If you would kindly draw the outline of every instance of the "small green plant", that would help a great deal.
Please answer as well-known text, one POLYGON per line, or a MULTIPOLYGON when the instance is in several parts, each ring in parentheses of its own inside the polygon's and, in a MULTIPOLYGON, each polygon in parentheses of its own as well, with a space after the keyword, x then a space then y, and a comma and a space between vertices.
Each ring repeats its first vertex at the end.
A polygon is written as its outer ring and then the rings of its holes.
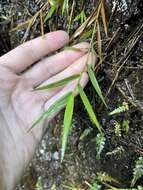
POLYGON ((123 105, 117 108, 108 114, 111 115, 118 114, 129 110, 129 107, 127 103, 125 102, 123 102, 123 105))
POLYGON ((45 23, 53 16, 54 12, 56 12, 58 6, 57 5, 57 4, 55 0, 51 0, 50 2, 50 6, 51 6, 46 15, 44 19, 44 23, 45 23))
MULTIPOLYGON (((50 107, 43 115, 39 117, 37 121, 33 124, 31 128, 33 128, 38 124, 43 121, 46 117, 51 117, 51 116, 56 114, 59 111, 66 105, 67 105, 66 107, 64 119, 64 127, 62 137, 62 145, 61 156, 61 160, 63 160, 65 152, 67 141, 68 136, 71 128, 71 124, 73 112, 74 98, 74 92, 70 92, 72 93, 69 93, 63 97, 62 97, 52 105, 50 107)), ((90 119, 95 126, 99 131, 102 135, 102 131, 101 128, 94 111, 91 104, 86 95, 80 84, 80 80, 82 73, 79 75, 74 75, 47 85, 45 86, 39 87, 34 90, 46 90, 50 88, 53 88, 62 86, 76 79, 78 79, 78 82, 76 90, 78 89, 81 99, 90 118, 90 119)), ((99 86, 98 87, 100 90, 99 86)))
POLYGON ((128 119, 124 119, 122 125, 123 130, 124 129, 126 136, 128 134, 129 130, 129 120, 128 119))
POLYGON ((114 155, 112 156, 118 155, 118 156, 122 155, 125 151, 123 147, 121 146, 118 147, 113 150, 114 151, 108 152, 106 154, 107 156, 111 156, 114 155))
POLYGON ((105 145, 106 139, 104 136, 105 135, 103 135, 99 133, 98 133, 96 137, 96 152, 97 150, 96 158, 99 159, 100 159, 100 157, 105 145))
POLYGON ((90 188, 90 190, 101 190, 101 185, 100 185, 95 182, 90 188))
POLYGON ((111 183, 118 184, 120 183, 115 179, 110 176, 104 172, 97 172, 97 176, 95 181, 92 186, 90 183, 86 182, 85 182, 89 187, 90 189, 88 190, 99 190, 103 189, 103 185, 102 187, 103 184, 105 188, 105 185, 107 187, 109 187, 105 189, 109 189, 113 190, 117 189, 110 185, 111 183))
POLYGON ((63 187, 64 187, 68 190, 79 190, 75 187, 69 186, 66 185, 63 185, 63 187))
POLYGON ((131 184, 132 187, 136 184, 137 180, 143 176, 143 157, 139 157, 137 161, 136 162, 135 168, 133 170, 133 178, 131 184))
POLYGON ((82 140, 89 135, 92 131, 92 129, 90 128, 88 128, 84 130, 79 139, 81 141, 82 140))
POLYGON ((76 185, 71 184, 69 185, 61 185, 68 190, 84 190, 79 187, 74 186, 76 185))
MULTIPOLYGON (((48 117, 50 118, 60 111, 62 108, 66 106, 64 117, 64 122, 63 126, 61 152, 61 161, 63 161, 68 139, 69 134, 71 130, 71 126, 74 109, 74 96, 79 92, 80 97, 85 108, 88 114, 91 121, 96 128, 100 132, 101 136, 99 136, 98 143, 98 149, 97 153, 99 158, 103 149, 105 138, 103 134, 102 129, 96 115, 94 110, 86 94, 80 84, 80 82, 83 72, 87 71, 91 82, 98 96, 107 108, 107 106, 102 91, 95 76, 95 72, 94 63, 92 66, 88 59, 85 67, 82 72, 76 75, 70 76, 59 81, 54 82, 45 86, 40 86, 34 90, 49 90, 47 89, 63 86, 74 80, 77 80, 77 85, 74 90, 74 91, 67 94, 63 97, 59 98, 53 105, 51 105, 47 111, 35 121, 31 128, 35 127, 41 122, 48 117)), ((99 15, 101 15, 105 32, 107 36, 107 24, 105 18, 104 4, 101 2, 95 11, 94 10, 92 15, 86 18, 85 13, 82 9, 80 13, 75 19, 78 20, 80 19, 82 23, 81 25, 75 32, 71 37, 71 41, 80 36, 80 34, 86 34, 86 36, 91 37, 90 43, 90 47, 87 53, 95 52, 94 47, 95 42, 94 41, 96 37, 96 28, 98 24, 98 36, 100 36, 97 41, 98 41, 98 47, 100 47, 99 53, 100 59, 100 64, 102 59, 101 38, 99 23, 99 15)), ((51 0, 37 13, 37 17, 44 9, 44 8, 50 4, 50 9, 46 15, 44 21, 45 22, 50 19, 54 12, 58 10, 58 11, 62 11, 62 15, 65 14, 69 17, 69 11, 71 11, 70 18, 72 20, 73 13, 74 1, 64 0, 51 0), (72 7, 68 6, 72 4, 72 7)), ((42 21, 42 14, 41 19, 42 21)))
POLYGON ((124 134, 125 133, 127 135, 129 131, 129 120, 125 119, 124 118, 122 122, 120 122, 115 120, 114 123, 114 130, 115 134, 117 137, 121 137, 123 133, 124 134))
POLYGON ((76 16, 74 20, 75 21, 80 21, 80 25, 81 24, 85 23, 83 22, 86 21, 87 18, 86 17, 85 12, 86 11, 82 10, 79 15, 76 16))
POLYGON ((37 190, 43 190, 43 187, 41 177, 39 177, 36 183, 35 188, 37 190))
POLYGON ((115 179, 104 172, 98 172, 97 175, 97 180, 102 183, 102 182, 111 183, 119 184, 119 182, 115 179))
POLYGON ((92 186, 89 182, 86 181, 85 183, 89 188, 89 190, 101 190, 101 185, 98 184, 96 180, 93 184, 92 186))
POLYGON ((117 137, 121 137, 121 126, 119 122, 115 121, 114 124, 115 130, 114 128, 115 134, 117 137))

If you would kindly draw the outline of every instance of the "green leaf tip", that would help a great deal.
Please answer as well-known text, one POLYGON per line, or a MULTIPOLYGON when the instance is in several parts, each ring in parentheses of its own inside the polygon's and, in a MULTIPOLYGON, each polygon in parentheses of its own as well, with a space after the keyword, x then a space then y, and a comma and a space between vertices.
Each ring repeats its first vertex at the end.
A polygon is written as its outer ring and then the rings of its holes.
POLYGON ((47 117, 51 117, 57 114, 67 103, 69 98, 72 93, 73 92, 70 92, 66 94, 60 98, 53 104, 49 107, 47 111, 46 111, 36 120, 28 131, 28 132, 34 128, 39 124, 43 122, 47 117))
POLYGON ((80 76, 80 74, 76 74, 74 75, 73 75, 69 77, 63 79, 49 84, 47 85, 42 86, 35 89, 36 90, 44 90, 54 88, 60 87, 65 85, 70 82, 79 78, 80 76))
POLYGON ((97 80, 93 71, 90 65, 88 63, 87 68, 88 66, 88 72, 90 80, 95 90, 102 101, 106 107, 107 108, 108 107, 106 103, 101 90, 97 80))
POLYGON ((62 141, 61 156, 61 162, 63 161, 64 157, 67 144, 68 137, 71 127, 72 119, 73 115, 74 103, 74 94, 72 93, 69 97, 65 111, 64 118, 64 124, 62 137, 62 141))
POLYGON ((102 134, 102 131, 99 123, 96 116, 90 103, 87 96, 86 95, 83 89, 80 84, 78 84, 78 88, 81 99, 84 105, 91 120, 96 127, 97 127, 101 134, 102 134))

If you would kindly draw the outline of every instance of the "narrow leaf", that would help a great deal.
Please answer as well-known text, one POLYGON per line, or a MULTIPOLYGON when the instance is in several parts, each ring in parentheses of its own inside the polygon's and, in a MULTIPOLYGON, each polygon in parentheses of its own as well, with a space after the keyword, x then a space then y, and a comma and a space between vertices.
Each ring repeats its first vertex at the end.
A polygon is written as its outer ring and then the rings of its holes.
POLYGON ((125 149, 121 146, 118 147, 111 151, 106 153, 107 156, 112 156, 113 154, 113 156, 117 155, 118 157, 122 155, 125 151, 125 149))
POLYGON ((102 94, 102 92, 99 85, 94 73, 93 70, 92 70, 90 65, 88 65, 88 71, 89 77, 93 86, 95 89, 98 95, 101 99, 105 106, 107 107, 107 105, 104 98, 102 94))
POLYGON ((90 29, 89 30, 84 32, 84 33, 80 35, 79 39, 81 40, 79 41, 85 41, 86 39, 91 37, 92 33, 92 31, 94 30, 90 29))
POLYGON ((80 52, 83 52, 83 50, 89 50, 86 48, 79 48, 68 46, 67 45, 64 49, 64 50, 68 50, 80 52))
POLYGON ((52 5, 50 9, 49 9, 47 14, 44 20, 44 24, 48 19, 50 19, 56 10, 57 6, 56 8, 56 5, 52 5))
POLYGON ((73 93, 72 93, 69 98, 66 108, 64 116, 64 125, 62 139, 62 145, 61 156, 61 160, 62 162, 64 157, 67 144, 68 137, 71 127, 72 118, 73 114, 74 104, 74 97, 73 93))
POLYGON ((74 21, 79 21, 80 19, 80 23, 83 24, 83 23, 86 19, 86 16, 84 10, 82 10, 80 14, 79 14, 75 17, 74 21))
POLYGON ((66 10, 67 14, 68 13, 69 5, 69 0, 64 0, 62 8, 62 16, 66 10))
POLYGON ((71 92, 68 93, 62 97, 49 107, 49 109, 45 112, 36 120, 28 131, 28 132, 32 129, 36 127, 36 126, 44 121, 47 117, 51 117, 58 113, 67 103, 71 94, 71 92))
POLYGON ((78 88, 81 99, 87 111, 92 122, 93 122, 100 132, 101 133, 102 133, 99 122, 98 121, 91 105, 88 99, 88 98, 82 88, 80 84, 78 84, 78 88))
POLYGON ((47 85, 42 86, 35 89, 36 90, 44 90, 58 87, 63 86, 70 82, 71 81, 72 81, 80 77, 80 75, 78 74, 74 74, 76 75, 73 75, 69 77, 63 79, 49 84, 47 85))

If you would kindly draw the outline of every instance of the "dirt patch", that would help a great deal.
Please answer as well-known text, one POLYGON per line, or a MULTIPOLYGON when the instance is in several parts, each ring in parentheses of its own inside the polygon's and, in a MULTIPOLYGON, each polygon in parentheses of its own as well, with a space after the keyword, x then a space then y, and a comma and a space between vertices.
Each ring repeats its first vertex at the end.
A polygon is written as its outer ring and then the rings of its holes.
MULTIPOLYGON (((109 27, 109 38, 117 33, 109 47, 105 41, 104 48, 107 57, 97 76, 104 94, 110 89, 112 82, 115 78, 119 68, 124 61, 125 63, 118 74, 116 82, 107 97, 108 111, 102 106, 89 82, 86 91, 97 113, 105 132, 106 140, 106 144, 100 160, 96 160, 96 148, 95 139, 97 132, 92 125, 79 98, 77 98, 72 131, 70 136, 68 149, 63 164, 60 163, 60 139, 62 124, 61 125, 62 113, 52 122, 47 131, 27 172, 22 180, 21 184, 18 185, 17 190, 33 190, 37 188, 49 190, 53 189, 64 190, 63 184, 67 185, 72 184, 88 189, 85 185, 85 181, 94 182, 96 177, 96 173, 101 171, 105 172, 115 178, 120 182, 120 187, 126 187, 130 186, 135 161, 138 157, 143 155, 143 95, 143 24, 143 4, 141 0, 135 1, 130 0, 122 1, 111 1, 107 1, 106 10, 110 20, 109 27), (116 121, 120 123, 125 119, 129 120, 129 131, 128 135, 123 134, 119 137, 115 136, 114 123, 116 121), (123 101, 130 102, 131 107, 128 112, 112 117, 107 114, 118 106, 122 105, 123 101), (108 155, 107 153, 112 151, 121 146, 125 150, 119 155, 108 155), (91 133, 82 140, 78 139, 87 127, 91 128, 91 133)), ((8 1, 0 1, 0 55, 5 53, 20 43, 25 33, 25 29, 15 31, 9 34, 9 30, 14 27, 19 23, 23 22, 36 12, 45 1, 8 1)), ((52 19, 52 29, 67 29, 67 22, 66 18, 55 14, 52 19)), ((96 4, 94 0, 90 0, 83 4, 77 0, 77 13, 81 10, 81 6, 85 8, 86 14, 89 15, 96 4)), ((39 19, 38 18, 27 39, 30 39, 39 35, 40 33, 39 19)), ((80 24, 76 22, 71 28, 71 35, 80 24)), ((45 26, 45 32, 48 32, 51 26, 45 26)), ((142 180, 137 183, 143 185, 142 180)))

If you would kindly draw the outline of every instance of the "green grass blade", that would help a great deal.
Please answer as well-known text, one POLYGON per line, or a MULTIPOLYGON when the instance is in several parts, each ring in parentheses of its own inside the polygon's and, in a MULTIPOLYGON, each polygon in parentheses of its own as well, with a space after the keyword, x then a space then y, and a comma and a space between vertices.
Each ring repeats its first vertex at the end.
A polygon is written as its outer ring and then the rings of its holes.
POLYGON ((93 30, 91 29, 89 29, 89 30, 80 35, 79 39, 80 41, 84 41, 88 38, 91 38, 93 30))
POLYGON ((36 90, 44 90, 54 88, 63 86, 72 81, 79 78, 81 76, 78 74, 73 75, 71 76, 58 81, 51 83, 47 85, 42 86, 35 89, 36 90))
POLYGON ((88 48, 78 48, 70 46, 65 46, 64 50, 70 50, 74 51, 83 52, 83 50, 88 50, 88 48))
POLYGON ((78 88, 81 99, 87 111, 92 122, 93 122, 100 132, 101 133, 102 133, 99 122, 98 121, 96 116, 90 103, 87 96, 86 95, 82 88, 80 84, 78 84, 78 88))
POLYGON ((67 14, 68 13, 69 5, 69 0, 65 0, 63 1, 62 10, 62 16, 66 10, 67 14))
POLYGON ((70 96, 71 96, 72 93, 70 92, 68 93, 62 97, 49 107, 49 109, 45 112, 36 120, 28 131, 28 132, 32 129, 36 127, 36 126, 44 121, 47 117, 51 117, 55 115, 57 113, 66 105, 68 101, 70 96))
POLYGON ((80 14, 77 15, 73 21, 79 21, 80 19, 80 23, 83 24, 86 19, 86 16, 84 11, 83 9, 80 13, 80 14))
POLYGON ((44 20, 44 24, 48 19, 50 19, 56 10, 57 6, 56 8, 56 5, 52 5, 50 9, 49 9, 47 14, 44 20))
POLYGON ((94 73, 90 65, 88 65, 88 72, 90 80, 98 95, 106 107, 107 107, 107 105, 104 98, 102 94, 102 92, 99 85, 94 73))
POLYGON ((74 96, 75 95, 71 94, 68 101, 65 112, 64 117, 64 125, 62 137, 62 143, 61 156, 61 160, 62 162, 64 157, 67 144, 68 137, 71 127, 72 118, 73 114, 74 104, 74 96))

